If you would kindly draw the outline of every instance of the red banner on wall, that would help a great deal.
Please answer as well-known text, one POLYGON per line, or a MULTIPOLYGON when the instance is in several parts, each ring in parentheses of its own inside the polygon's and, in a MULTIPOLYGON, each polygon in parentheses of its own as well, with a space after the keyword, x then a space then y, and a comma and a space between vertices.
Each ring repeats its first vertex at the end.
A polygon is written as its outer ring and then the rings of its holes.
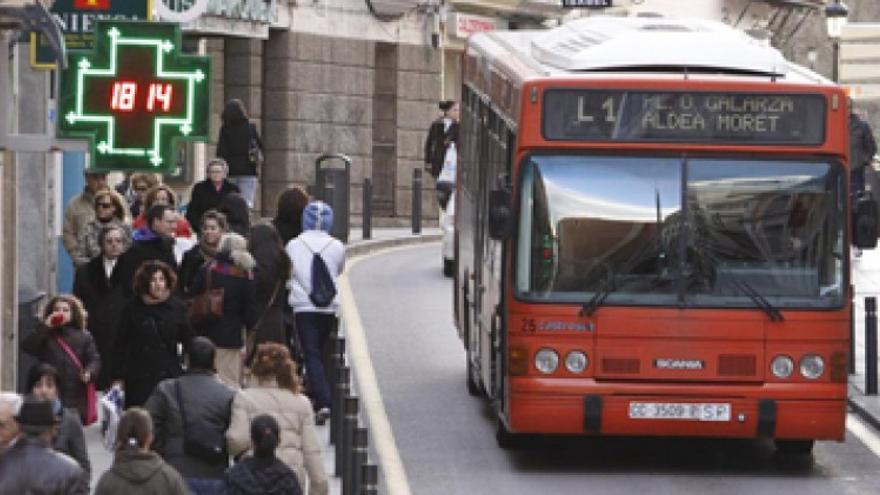
POLYGON ((74 0, 74 8, 84 10, 109 10, 111 7, 111 0, 74 0))

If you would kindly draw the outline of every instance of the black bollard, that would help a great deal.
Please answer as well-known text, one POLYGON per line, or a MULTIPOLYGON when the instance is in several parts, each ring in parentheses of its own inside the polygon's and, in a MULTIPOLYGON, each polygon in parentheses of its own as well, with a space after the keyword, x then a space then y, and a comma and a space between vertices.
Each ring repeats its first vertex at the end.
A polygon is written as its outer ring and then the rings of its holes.
POLYGON ((421 191, 422 187, 421 168, 415 168, 413 172, 413 182, 412 186, 413 190, 412 195, 412 234, 421 234, 421 191))
MULTIPOLYGON (((350 390, 350 385, 351 371, 349 367, 343 365, 338 367, 334 387, 334 393, 332 399, 332 403, 330 423, 331 423, 330 439, 330 443, 337 446, 341 437, 340 432, 342 423, 344 399, 350 390)), ((339 448, 336 449, 337 457, 337 465, 339 465, 339 448)), ((336 475, 342 474, 337 470, 336 475)))
POLYGON ((354 431, 353 444, 350 491, 346 486, 343 486, 343 495, 356 495, 360 493, 362 484, 361 479, 363 466, 367 463, 368 455, 368 432, 367 428, 361 427, 357 427, 354 431))
MULTIPOLYGON (((856 354, 855 349, 855 342, 856 334, 855 325, 856 317, 855 319, 856 302, 855 295, 851 302, 850 321, 850 343, 849 356, 848 371, 850 375, 856 374, 856 369, 855 358, 856 354)), ((855 294, 854 287, 851 287, 851 293, 855 294)))
POLYGON ((363 207, 362 220, 362 239, 365 240, 371 239, 372 199, 372 183, 370 178, 364 178, 363 187, 363 202, 362 209, 363 207))
POLYGON ((326 358, 324 369, 327 376, 327 380, 331 385, 331 402, 335 392, 335 384, 337 380, 337 376, 338 368, 345 364, 344 349, 344 337, 332 336, 328 345, 329 353, 324 357, 326 358))
POLYGON ((361 490, 360 495, 378 495, 378 466, 371 464, 367 464, 362 467, 361 476, 361 490))
MULTIPOLYGON (((357 396, 347 395, 344 400, 344 411, 343 422, 340 434, 340 442, 336 445, 337 451, 342 451, 341 466, 337 464, 336 470, 341 472, 343 491, 345 486, 351 484, 352 470, 353 443, 354 431, 357 427, 358 422, 359 400, 357 396)), ((337 461, 341 460, 337 455, 337 461)))
POLYGON ((877 360, 878 359, 877 338, 877 309, 875 297, 865 297, 865 330, 866 384, 866 395, 876 395, 878 391, 877 360))

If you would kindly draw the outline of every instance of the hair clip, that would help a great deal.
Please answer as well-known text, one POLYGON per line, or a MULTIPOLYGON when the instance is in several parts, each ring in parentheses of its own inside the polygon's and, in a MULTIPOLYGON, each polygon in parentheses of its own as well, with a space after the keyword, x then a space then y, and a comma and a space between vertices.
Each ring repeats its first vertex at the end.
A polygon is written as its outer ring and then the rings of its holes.
POLYGON ((138 443, 137 438, 133 437, 128 438, 128 442, 129 446, 136 447, 138 446, 138 443))

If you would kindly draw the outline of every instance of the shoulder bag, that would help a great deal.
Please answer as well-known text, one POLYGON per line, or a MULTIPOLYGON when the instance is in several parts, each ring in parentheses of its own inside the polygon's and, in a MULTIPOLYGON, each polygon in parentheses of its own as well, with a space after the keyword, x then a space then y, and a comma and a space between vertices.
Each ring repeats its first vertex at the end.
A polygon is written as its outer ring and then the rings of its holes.
POLYGON ((188 455, 208 463, 215 464, 228 463, 228 455, 226 449, 226 443, 225 432, 219 432, 207 426, 202 422, 197 422, 193 424, 188 424, 185 409, 179 378, 174 383, 176 397, 180 411, 183 434, 183 443, 184 453, 188 455))
POLYGON ((223 310, 224 290, 222 287, 216 288, 212 288, 212 281, 213 263, 207 264, 206 286, 204 292, 196 295, 188 300, 188 306, 187 315, 190 322, 193 326, 200 326, 204 324, 223 317, 223 310))
MULTIPOLYGON (((86 417, 81 418, 84 426, 91 425, 97 421, 97 402, 96 387, 92 376, 88 383, 86 383, 86 396, 87 410, 86 417)), ((78 369, 81 375, 85 370, 80 360, 66 342, 60 334, 54 338, 58 344, 64 351, 78 369)))

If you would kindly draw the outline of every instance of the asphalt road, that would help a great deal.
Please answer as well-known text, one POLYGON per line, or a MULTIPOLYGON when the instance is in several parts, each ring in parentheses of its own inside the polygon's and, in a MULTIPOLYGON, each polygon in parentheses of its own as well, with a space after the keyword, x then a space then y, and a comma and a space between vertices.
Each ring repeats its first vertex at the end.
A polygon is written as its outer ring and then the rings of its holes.
POLYGON ((578 493, 601 494, 636 493, 640 495, 679 494, 880 494, 880 441, 872 430, 857 437, 849 432, 846 443, 818 442, 812 457, 788 458, 775 455, 770 441, 612 438, 577 440, 545 440, 526 450, 511 452, 497 448, 489 408, 482 400, 469 396, 465 388, 464 352, 452 322, 452 283, 441 275, 440 244, 394 250, 365 259, 350 269, 349 276, 383 401, 413 494, 535 494, 578 493))

